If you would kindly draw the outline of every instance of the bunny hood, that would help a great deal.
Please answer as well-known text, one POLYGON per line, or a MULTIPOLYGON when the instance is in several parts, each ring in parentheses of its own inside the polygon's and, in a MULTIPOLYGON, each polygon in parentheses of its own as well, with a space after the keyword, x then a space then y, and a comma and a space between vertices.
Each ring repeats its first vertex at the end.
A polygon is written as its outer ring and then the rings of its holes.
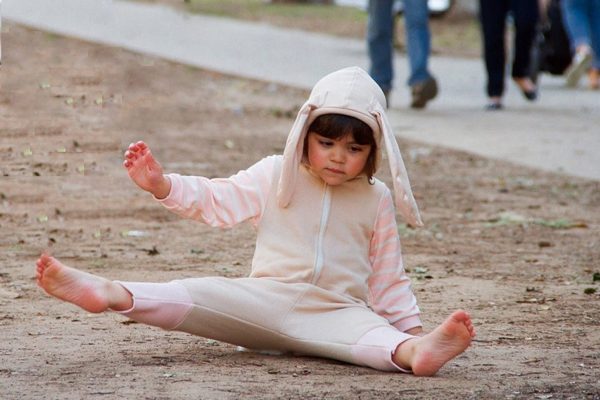
POLYGON ((292 198, 297 179, 298 170, 303 157, 304 140, 310 125, 318 116, 325 114, 341 114, 354 117, 366 123, 372 128, 377 146, 376 168, 380 168, 382 157, 382 147, 385 147, 392 176, 396 207, 407 223, 413 226, 423 226, 411 188, 399 148, 384 110, 386 102, 383 92, 365 71, 357 67, 349 67, 330 73, 316 83, 307 102, 302 106, 292 127, 284 150, 281 176, 278 185, 277 197, 279 206, 284 208, 288 206, 292 198))

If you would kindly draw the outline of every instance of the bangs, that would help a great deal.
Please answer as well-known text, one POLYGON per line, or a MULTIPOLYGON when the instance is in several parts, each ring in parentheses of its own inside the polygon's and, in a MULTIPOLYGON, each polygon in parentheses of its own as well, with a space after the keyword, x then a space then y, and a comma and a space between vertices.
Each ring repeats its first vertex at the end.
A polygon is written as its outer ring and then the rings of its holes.
POLYGON ((325 114, 316 118, 309 127, 308 132, 314 132, 324 137, 335 140, 339 139, 348 135, 352 135, 357 144, 362 145, 370 145, 375 146, 375 141, 373 132, 369 125, 362 121, 354 117, 340 114, 325 114))

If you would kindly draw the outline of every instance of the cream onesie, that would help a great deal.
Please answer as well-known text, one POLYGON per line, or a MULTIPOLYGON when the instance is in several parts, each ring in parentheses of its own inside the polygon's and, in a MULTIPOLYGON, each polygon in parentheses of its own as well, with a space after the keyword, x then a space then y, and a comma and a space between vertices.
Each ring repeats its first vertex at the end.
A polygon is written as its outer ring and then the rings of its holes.
POLYGON ((172 212, 216 227, 229 227, 248 220, 257 228, 256 248, 249 277, 233 279, 220 277, 185 279, 162 284, 121 282, 133 295, 134 306, 123 314, 135 320, 167 329, 182 331, 254 349, 285 351, 330 358, 383 370, 401 370, 392 361, 392 355, 399 344, 413 336, 403 332, 421 325, 418 306, 403 268, 392 194, 383 182, 362 176, 337 186, 330 186, 311 173, 302 160, 304 138, 311 122, 319 115, 334 113, 354 116, 370 124, 379 147, 384 141, 391 168, 397 207, 410 224, 420 226, 421 222, 399 151, 383 109, 385 99, 380 89, 362 69, 351 67, 332 73, 319 81, 299 113, 290 133, 283 156, 266 157, 248 169, 226 179, 211 179, 170 174, 171 192, 161 203, 172 212))

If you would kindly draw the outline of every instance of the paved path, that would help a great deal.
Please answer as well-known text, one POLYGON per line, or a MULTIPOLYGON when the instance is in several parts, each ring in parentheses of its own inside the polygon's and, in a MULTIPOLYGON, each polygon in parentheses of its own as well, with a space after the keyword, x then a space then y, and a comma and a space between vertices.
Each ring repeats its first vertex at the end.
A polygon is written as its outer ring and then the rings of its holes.
MULTIPOLYGON (((121 47, 212 70, 309 89, 323 74, 348 65, 369 66, 364 41, 334 37, 221 18, 185 14, 162 6, 113 0, 3 0, 2 15, 12 21, 37 28, 105 44, 121 47)), ((480 60, 432 57, 431 69, 441 82, 441 95, 425 111, 408 110, 409 94, 403 83, 406 78, 406 59, 398 54, 395 61, 397 87, 392 94, 391 119, 398 135, 427 143, 465 150, 489 157, 502 159, 547 170, 600 180, 600 93, 583 89, 569 90, 563 87, 562 79, 543 74, 541 99, 535 104, 528 104, 510 82, 507 86, 506 110, 502 112, 484 112, 484 71, 480 60)))

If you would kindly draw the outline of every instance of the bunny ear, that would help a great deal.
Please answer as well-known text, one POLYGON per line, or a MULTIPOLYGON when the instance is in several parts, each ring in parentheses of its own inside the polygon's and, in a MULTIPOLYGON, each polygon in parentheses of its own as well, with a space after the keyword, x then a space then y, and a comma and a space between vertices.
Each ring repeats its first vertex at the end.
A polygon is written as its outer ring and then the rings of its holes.
POLYGON ((287 140, 283 155, 282 169, 277 192, 278 205, 283 208, 287 207, 291 200, 295 188, 298 171, 303 156, 304 138, 308 129, 307 122, 313 107, 310 102, 306 102, 301 108, 293 125, 287 140))
POLYGON ((407 223, 412 226, 423 226, 419 211, 411 189, 409 179, 398 145, 388 120, 380 105, 374 112, 381 130, 382 138, 384 142, 389 163, 391 175, 392 176, 396 207, 407 223))

